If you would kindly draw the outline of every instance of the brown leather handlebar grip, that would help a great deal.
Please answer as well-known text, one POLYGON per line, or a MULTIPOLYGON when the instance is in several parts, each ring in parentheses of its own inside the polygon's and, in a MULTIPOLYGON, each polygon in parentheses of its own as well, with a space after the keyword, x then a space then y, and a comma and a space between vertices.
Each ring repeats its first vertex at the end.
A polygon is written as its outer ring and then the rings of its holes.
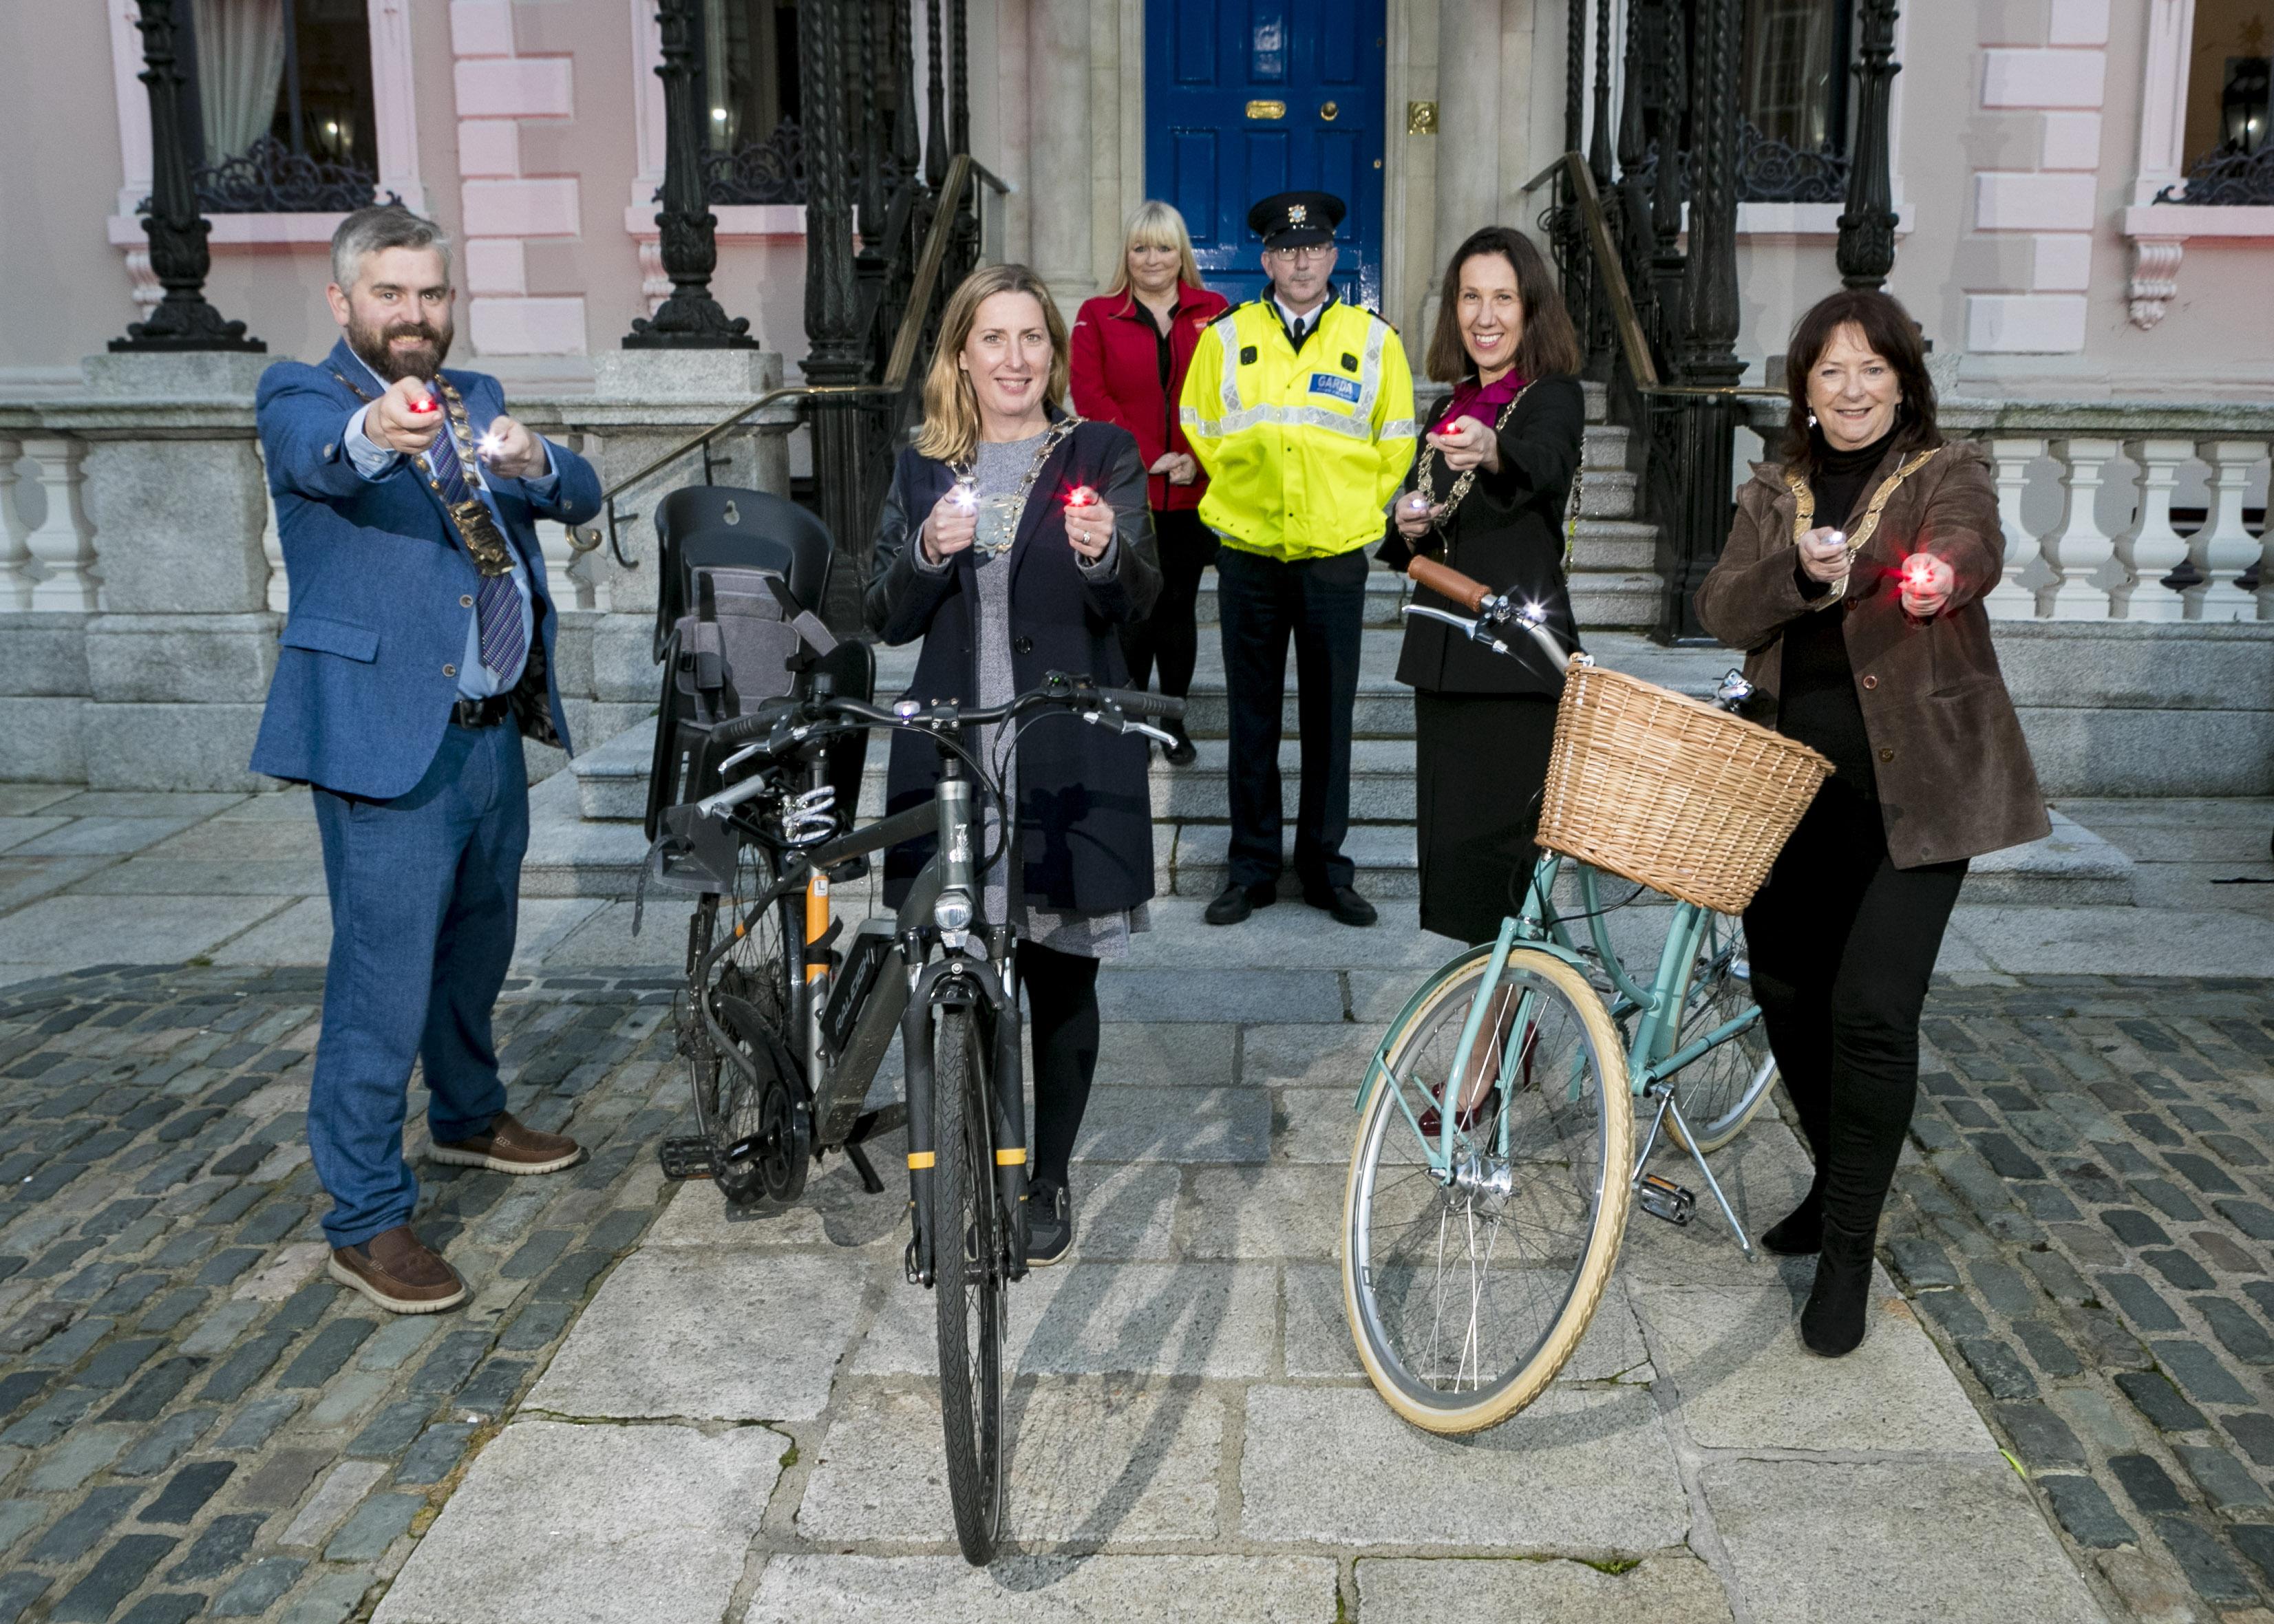
POLYGON ((1486 600, 1494 595, 1488 587, 1432 559, 1416 557, 1408 566, 1408 576, 1419 584, 1465 606, 1472 613, 1479 612, 1486 600))

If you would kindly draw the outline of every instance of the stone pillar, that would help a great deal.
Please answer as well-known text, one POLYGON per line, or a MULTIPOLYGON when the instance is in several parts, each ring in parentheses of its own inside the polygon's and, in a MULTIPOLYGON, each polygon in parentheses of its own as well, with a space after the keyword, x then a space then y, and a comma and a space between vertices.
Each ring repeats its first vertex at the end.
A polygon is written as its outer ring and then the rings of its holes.
POLYGON ((101 581, 95 571, 94 533, 82 504, 83 466, 87 446, 78 439, 62 435, 39 435, 23 440, 23 454, 35 464, 47 509, 40 525, 25 537, 28 554, 45 574, 33 585, 29 607, 39 610, 92 611, 98 606, 101 581))
POLYGON ((2039 555, 2039 545, 2022 523, 2022 503, 2030 464, 2045 455, 2045 442, 2043 439, 1996 437, 1988 443, 1995 468, 2004 547, 2000 581, 1984 598, 1985 612, 1993 619, 2026 620, 2037 617, 2036 595, 2022 577, 2039 555))
POLYGON ((1091 9, 1088 0, 1033 0, 1028 36, 1032 262, 1066 312, 1094 290, 1091 189, 1090 68, 1091 9))
POLYGON ((2040 613, 2053 620, 2102 620, 2111 616, 2110 583, 2103 577, 2114 560, 2113 538, 2101 528, 2096 511, 2098 493, 2107 466, 2120 452, 2119 441, 2096 439, 2064 439, 2052 441, 2052 454, 2061 463, 2065 510, 2059 527, 2043 542, 2044 554, 2059 579, 2039 596, 2040 613))
POLYGON ((2221 621, 2257 620, 2258 597, 2239 585, 2239 579, 2259 556, 2260 543, 2245 530, 2242 510, 2254 467, 2265 462, 2269 452, 2263 442, 2240 440, 2205 441, 2199 453, 2210 468, 2210 508, 2203 524, 2190 539, 2190 554, 2202 583, 2187 589, 2187 619, 2221 621))
MULTIPOLYGON (((1474 230, 1491 223, 1517 224, 1513 200, 1506 195, 1499 169, 1503 93, 1501 58, 1501 0, 1441 0, 1439 10, 1438 76, 1439 112, 1435 172, 1435 250, 1431 268, 1432 278, 1441 275, 1454 250, 1474 230)), ((1436 287, 1427 289, 1426 315, 1434 319, 1436 287)), ((1404 139, 1393 127, 1390 140, 1404 139)))
POLYGON ((87 410, 87 480, 100 544, 103 613, 87 626, 86 648, 91 698, 83 726, 90 787, 240 791, 262 786, 247 764, 277 652, 278 617, 268 609, 270 568, 261 544, 270 508, 251 413, 252 393, 267 357, 229 353, 97 356, 86 364, 93 400, 87 410))
POLYGON ((2138 505, 2133 523, 2116 539, 2116 554, 2128 578, 2112 594, 2115 618, 2140 620, 2179 620, 2185 618, 2185 603, 2180 592, 2161 583, 2187 559, 2187 545, 2172 526, 2170 508, 2180 467, 2194 458, 2194 443, 2185 439, 2136 439, 2125 441, 2125 451, 2140 468, 2138 505))

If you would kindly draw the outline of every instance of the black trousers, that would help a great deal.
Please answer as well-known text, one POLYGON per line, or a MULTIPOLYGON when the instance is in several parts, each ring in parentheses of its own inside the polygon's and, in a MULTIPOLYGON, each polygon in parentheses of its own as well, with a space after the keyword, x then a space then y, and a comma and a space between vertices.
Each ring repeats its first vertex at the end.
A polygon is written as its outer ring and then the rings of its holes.
POLYGON ((1022 941, 1016 951, 1020 979, 1023 988, 1035 1064, 1031 1177, 1065 1185, 1070 1161, 1093 1083, 1100 1042, 1100 1019, 1096 989, 1099 961, 1022 941))
POLYGON ((1832 779, 1820 792, 1744 916, 1755 991, 1771 1046, 1815 1161, 1826 1234, 1867 1237, 1874 1234, 1916 1102, 1921 1013, 1935 960, 1968 867, 1965 861, 1900 870, 1888 859, 1879 805, 1832 779))
POLYGON ((1302 758, 1293 866, 1306 890, 1351 884, 1355 865, 1341 852, 1349 821, 1349 775, 1369 558, 1363 550, 1300 562, 1282 561, 1225 545, 1216 560, 1229 711, 1230 879, 1250 888, 1274 883, 1283 868, 1280 748, 1288 643, 1294 643, 1302 758))
POLYGON ((1419 921, 1424 929, 1472 944, 1495 940, 1503 918, 1519 909, 1537 860, 1538 801, 1554 743, 1557 701, 1544 695, 1449 695, 1415 691, 1417 835, 1420 891, 1419 921))
POLYGON ((1218 540, 1193 510, 1153 510, 1152 518, 1163 575, 1161 592, 1150 613, 1144 620, 1122 627, 1119 635, 1133 689, 1144 690, 1157 661, 1161 694, 1180 697, 1188 695, 1197 658, 1196 601, 1204 570, 1216 559, 1218 540))

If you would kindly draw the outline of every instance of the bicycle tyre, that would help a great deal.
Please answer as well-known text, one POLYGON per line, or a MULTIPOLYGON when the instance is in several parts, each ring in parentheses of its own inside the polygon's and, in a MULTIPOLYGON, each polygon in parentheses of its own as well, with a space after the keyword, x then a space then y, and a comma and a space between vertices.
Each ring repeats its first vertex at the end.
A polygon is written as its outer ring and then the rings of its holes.
POLYGON ((994 1181, 991 1063, 983 1051, 969 1011, 950 1008, 937 1013, 933 1042, 935 1312, 948 1488, 959 1545, 968 1563, 983 1567, 991 1560, 999 1532, 1005 1492, 1002 1352, 1005 1339, 1007 1281, 1002 1248, 1005 1234, 994 1181))
POLYGON ((1623 1046, 1605 1005, 1577 969, 1539 949, 1512 951, 1501 984, 1536 993, 1521 1079, 1491 1124, 1479 1124, 1472 1147, 1497 1139, 1499 1118, 1508 1119, 1510 1191, 1481 1214, 1479 1191, 1441 1185, 1428 1175, 1419 1137, 1397 1101, 1401 1090, 1419 1115, 1419 1083, 1433 1063, 1449 1074, 1461 1026, 1482 982, 1489 954, 1481 949, 1446 967, 1412 1001, 1382 1042, 1394 1082, 1378 1080, 1361 1107, 1346 1189, 1341 1252, 1346 1317, 1367 1374, 1387 1404, 1410 1424, 1442 1435, 1472 1432, 1498 1423, 1532 1402, 1575 1352, 1612 1274, 1630 1200, 1633 1112, 1623 1046), (1411 1237, 1426 1255, 1433 1215, 1439 1278, 1433 1300, 1442 1309, 1445 1240, 1451 1218, 1461 1217, 1469 1255, 1456 1263, 1470 1303, 1469 1328, 1449 1382, 1442 1355, 1442 1321, 1428 1327, 1427 1357, 1400 1306, 1429 1294, 1402 1291, 1406 1274, 1426 1287, 1426 1267, 1411 1264, 1392 1243, 1411 1237), (1542 1237, 1566 1254, 1533 1268, 1515 1256, 1496 1280, 1531 1275, 1545 1289, 1540 1312, 1513 1325, 1510 1340, 1518 1357, 1487 1378, 1478 1318, 1503 1229, 1517 1252, 1542 1237), (1476 1223, 1481 1215, 1493 1233, 1479 1262, 1476 1223), (1551 1224, 1562 1214, 1570 1227, 1559 1237, 1551 1224), (1465 1380, 1471 1347, 1477 1349, 1475 1372, 1465 1380))
POLYGON ((780 1097, 786 1091, 792 1115, 806 1093, 786 1035, 792 1006, 787 947, 795 921, 794 899, 784 899, 745 928, 743 914, 776 878, 771 856, 762 846, 745 845, 738 858, 735 889, 731 894, 706 893, 697 900, 692 953, 698 961, 726 930, 741 934, 712 970, 708 985, 692 989, 692 996, 706 1001, 713 1019, 733 1034, 757 1077, 716 1052, 716 1038, 699 1022, 688 1044, 691 1086, 700 1125, 712 1151, 719 1189, 730 1204, 749 1207, 771 1199, 788 1201, 801 1192, 810 1154, 809 1125, 802 1141, 780 1097), (729 1164, 727 1148, 761 1132, 773 1132, 784 1142, 762 1157, 729 1164))
MULTIPOLYGON (((1732 1141, 1766 1101, 1779 1071, 1762 1026, 1757 1024, 1751 1031, 1713 1049, 1672 1076, 1682 1120, 1668 1116, 1668 1133, 1681 1147, 1709 1154, 1732 1141)), ((1741 921, 1730 915, 1712 915, 1685 999, 1685 1014, 1667 1052, 1671 1053, 1742 1012, 1752 1001, 1741 921)))

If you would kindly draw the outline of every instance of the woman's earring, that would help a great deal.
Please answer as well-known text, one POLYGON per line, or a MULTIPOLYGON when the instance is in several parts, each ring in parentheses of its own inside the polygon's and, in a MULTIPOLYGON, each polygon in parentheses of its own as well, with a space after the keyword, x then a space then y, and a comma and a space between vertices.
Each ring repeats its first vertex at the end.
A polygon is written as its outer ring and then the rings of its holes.
POLYGON ((1815 429, 1818 425, 1818 419, 1816 414, 1811 411, 1807 414, 1807 426, 1811 429, 1815 429))

